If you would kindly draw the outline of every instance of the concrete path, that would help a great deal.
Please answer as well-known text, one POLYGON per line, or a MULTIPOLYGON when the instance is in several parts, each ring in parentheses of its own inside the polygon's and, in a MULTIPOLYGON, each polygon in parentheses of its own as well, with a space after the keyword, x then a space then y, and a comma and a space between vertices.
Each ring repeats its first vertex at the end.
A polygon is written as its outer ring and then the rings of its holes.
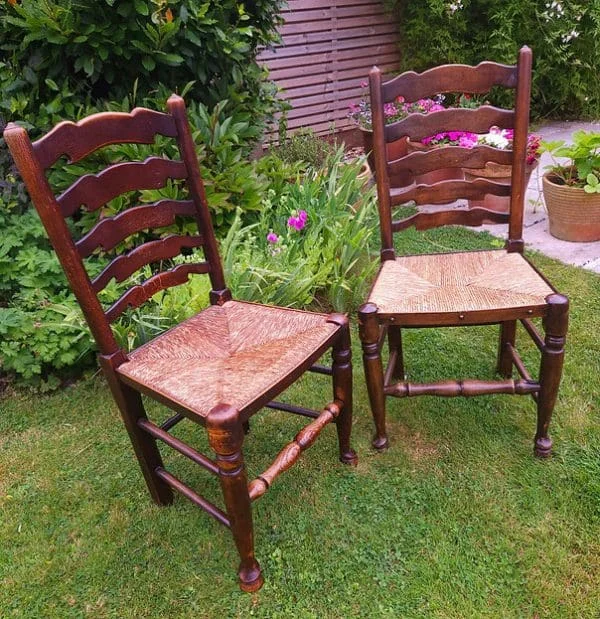
MULTIPOLYGON (((548 220, 543 199, 541 178, 544 172, 545 166, 551 163, 551 157, 544 153, 536 170, 532 175, 528 188, 525 201, 524 238, 527 248, 537 250, 549 256, 560 260, 565 263, 579 266, 600 273, 600 241, 587 243, 577 243, 559 240, 549 234, 548 227, 548 220)), ((570 138, 573 132, 580 129, 591 131, 600 132, 600 123, 570 122, 561 121, 548 123, 533 128, 532 131, 541 135, 544 140, 564 140, 570 143, 570 138)), ((481 227, 498 236, 505 236, 506 225, 486 225, 481 227)))

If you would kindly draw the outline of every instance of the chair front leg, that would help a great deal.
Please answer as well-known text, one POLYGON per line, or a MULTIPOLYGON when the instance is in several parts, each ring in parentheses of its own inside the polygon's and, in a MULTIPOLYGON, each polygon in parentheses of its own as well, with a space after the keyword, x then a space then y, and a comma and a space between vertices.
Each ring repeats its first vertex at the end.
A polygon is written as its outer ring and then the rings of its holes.
POLYGON ((226 508, 234 540, 241 559, 238 572, 241 590, 248 592, 258 591, 264 582, 259 564, 255 559, 252 514, 247 478, 242 451, 244 432, 243 424, 239 420, 238 411, 229 406, 220 403, 210 411, 206 419, 209 442, 216 455, 216 461, 219 468, 219 475, 226 508))
POLYGON ((534 454, 539 457, 548 457, 551 453, 552 441, 548 434, 548 430, 558 393, 561 378, 568 321, 568 313, 569 303, 567 298, 558 294, 554 294, 547 297, 548 307, 547 314, 544 320, 545 338, 541 361, 540 374, 540 390, 538 394, 537 411, 537 429, 535 437, 534 454))
POLYGON ((515 346, 516 332, 516 321, 512 320, 513 321, 506 321, 501 323, 500 328, 500 334, 497 367, 497 373, 506 378, 511 378, 513 367, 512 356, 510 352, 509 345, 515 346))
POLYGON ((169 485, 164 482, 156 473, 157 468, 164 468, 162 459, 155 439, 145 432, 138 424, 138 420, 147 418, 140 393, 122 382, 119 378, 115 370, 124 358, 121 350, 113 355, 99 355, 99 362, 120 412, 149 491, 154 502, 159 505, 167 505, 173 503, 173 493, 169 485))
POLYGON ((383 367, 379 345, 379 323, 377 317, 377 306, 371 303, 366 303, 359 310, 359 331, 363 352, 363 361, 369 399, 375 426, 375 435, 372 443, 374 448, 381 451, 388 447, 389 443, 386 432, 385 421, 385 403, 383 367))
POLYGON ((336 420, 336 424, 339 446, 340 459, 341 463, 356 465, 358 461, 358 457, 350 445, 350 440, 352 428, 353 398, 352 390, 353 386, 351 356, 352 358, 348 317, 340 314, 335 314, 330 317, 329 321, 340 325, 341 327, 338 338, 334 344, 332 351, 333 391, 333 399, 343 403, 341 411, 336 420))

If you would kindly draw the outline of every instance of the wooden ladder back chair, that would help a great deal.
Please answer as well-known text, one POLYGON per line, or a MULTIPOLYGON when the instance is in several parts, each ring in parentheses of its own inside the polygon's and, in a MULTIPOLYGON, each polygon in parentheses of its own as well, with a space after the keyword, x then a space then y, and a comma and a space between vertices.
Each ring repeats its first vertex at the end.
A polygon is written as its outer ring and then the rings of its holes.
POLYGON ((264 583, 254 550, 251 502, 263 495, 279 474, 291 467, 331 421, 336 423, 341 462, 355 464, 358 458, 350 446, 352 415, 352 385, 351 352, 347 317, 339 314, 328 315, 233 301, 226 285, 183 99, 173 94, 167 102, 167 114, 138 107, 130 113, 97 113, 78 122, 63 122, 32 144, 25 129, 12 123, 5 128, 4 137, 97 343, 101 365, 122 416, 152 498, 158 504, 171 504, 175 489, 231 530, 241 559, 239 570, 240 588, 254 592, 264 583), (110 325, 128 308, 136 308, 160 291, 186 282, 191 274, 208 274, 211 284, 209 307, 129 353, 117 344, 110 325), (248 485, 241 447, 250 417, 265 406, 313 419, 279 454, 271 466, 248 485), (72 164, 105 146, 126 143, 153 144, 157 135, 176 139, 181 161, 158 157, 111 165, 97 174, 86 174, 55 198, 45 172, 64 155, 72 164), (189 200, 162 200, 129 208, 114 216, 101 218, 84 237, 74 240, 67 219, 84 210, 95 211, 123 192, 164 187, 170 178, 186 182, 189 200), (165 469, 156 441, 164 443, 220 478, 225 506, 224 510, 209 502, 165 469), (98 250, 109 252, 138 232, 171 226, 179 216, 197 221, 198 234, 160 236, 118 256, 93 280, 88 274, 84 260, 98 250), (321 412, 273 400, 307 371, 330 375, 333 382, 333 399, 321 412), (209 442, 217 457, 206 457, 168 432, 184 418, 207 427, 209 442), (153 274, 143 282, 129 287, 111 307, 104 307, 97 295, 112 279, 129 284, 129 278, 146 265, 153 265, 153 274), (147 395, 172 408, 175 414, 159 426, 146 417, 141 394, 147 395), (172 260, 182 252, 201 247, 206 259, 198 262, 172 260), (332 367, 318 365, 317 361, 328 349, 332 349, 332 367), (165 263, 172 268, 156 270, 165 263))
POLYGON ((568 301, 524 258, 522 234, 532 57, 530 48, 522 47, 515 67, 485 61, 477 66, 445 65, 420 73, 406 72, 384 83, 377 67, 370 72, 373 137, 381 237, 381 267, 366 303, 359 310, 360 333, 367 384, 376 430, 373 446, 379 450, 389 446, 385 426, 385 398, 422 395, 469 396, 497 393, 530 394, 537 403, 538 418, 534 452, 541 457, 550 455, 552 442, 547 433, 561 376, 568 317, 568 301), (405 380, 401 328, 500 324, 500 339, 497 366, 502 381, 461 380, 427 384, 410 383, 405 380), (508 238, 503 250, 405 256, 396 256, 392 234, 413 226, 419 231, 446 225, 478 226, 487 221, 508 224, 508 238), (494 85, 515 90, 515 110, 506 110, 487 105, 474 109, 446 109, 425 114, 414 113, 386 127, 383 106, 401 95, 408 103, 447 92, 487 93, 494 85), (507 151, 481 145, 470 148, 451 146, 411 153, 388 162, 385 145, 406 136, 416 141, 441 132, 468 131, 478 134, 487 133, 492 126, 514 130, 513 150, 507 151), (511 185, 503 185, 482 177, 474 181, 452 180, 391 189, 389 175, 405 172, 415 175, 446 168, 483 168, 488 161, 512 166, 511 185), (392 220, 392 208, 413 201, 418 205, 448 203, 460 198, 481 199, 487 194, 510 197, 510 213, 503 213, 484 208, 442 210, 435 212, 420 212, 400 220, 392 220), (540 380, 532 379, 515 348, 516 322, 520 322, 541 352, 540 380), (390 360, 384 372, 381 351, 387 333, 390 360), (530 319, 542 317, 545 337, 538 332, 530 319))

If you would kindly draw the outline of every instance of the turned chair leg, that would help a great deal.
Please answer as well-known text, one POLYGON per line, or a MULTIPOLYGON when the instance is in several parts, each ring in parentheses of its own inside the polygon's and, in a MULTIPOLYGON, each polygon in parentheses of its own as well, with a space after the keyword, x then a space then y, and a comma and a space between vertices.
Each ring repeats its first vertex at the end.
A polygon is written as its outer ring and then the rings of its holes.
POLYGON ((390 325, 388 328, 388 343, 390 355, 396 350, 396 357, 391 376, 393 379, 400 380, 404 380, 405 375, 404 368, 401 327, 390 325))
POLYGON ((513 321, 506 321, 501 323, 497 365, 497 373, 505 378, 509 378, 512 376, 513 366, 512 357, 510 351, 509 345, 515 346, 516 330, 516 321, 512 320, 513 321))
POLYGON ((164 468, 162 459, 155 439, 139 427, 138 420, 147 418, 140 393, 120 381, 114 370, 118 356, 123 353, 119 351, 116 355, 99 357, 100 364, 119 409, 149 491, 154 502, 159 505, 167 505, 173 503, 173 493, 171 489, 156 473, 157 468, 164 468))
POLYGON ((340 414, 336 420, 336 424, 339 446, 340 459, 342 463, 355 465, 359 462, 355 451, 351 448, 350 441, 352 426, 353 402, 352 397, 352 365, 351 360, 352 354, 350 341, 349 322, 346 316, 334 315, 337 324, 342 326, 339 336, 332 348, 333 394, 334 399, 343 402, 340 414))
POLYGON ((552 294, 547 298, 548 306, 547 314, 544 320, 545 340, 541 361, 540 374, 540 390, 538 394, 537 411, 537 428, 535 439, 534 454, 539 457, 548 457, 551 453, 552 441, 548 434, 548 430, 558 393, 561 378, 568 321, 568 313, 569 303, 567 298, 558 294, 552 294))
POLYGON ((369 399, 375 425, 375 435, 372 442, 374 449, 383 450, 389 446, 385 424, 385 402, 383 372, 383 368, 379 346, 379 325, 377 317, 377 306, 368 302, 359 309, 359 334, 363 351, 363 361, 369 399))
POLYGON ((206 419, 209 442, 216 455, 216 461, 219 468, 219 475, 227 513, 230 520, 230 526, 240 558, 240 564, 238 572, 241 590, 248 592, 258 591, 264 582, 259 565, 255 558, 251 502, 248 491, 247 477, 242 452, 244 434, 243 425, 239 420, 238 413, 235 409, 226 405, 218 405, 211 410, 206 419))

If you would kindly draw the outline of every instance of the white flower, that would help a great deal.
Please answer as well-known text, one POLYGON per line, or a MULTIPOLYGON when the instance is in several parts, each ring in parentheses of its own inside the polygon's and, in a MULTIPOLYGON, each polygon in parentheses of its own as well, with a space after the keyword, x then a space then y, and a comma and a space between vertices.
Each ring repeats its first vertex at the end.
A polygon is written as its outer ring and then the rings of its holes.
POLYGON ((480 137, 480 141, 483 143, 491 146, 498 149, 506 149, 509 145, 509 140, 500 133, 491 132, 480 137))

